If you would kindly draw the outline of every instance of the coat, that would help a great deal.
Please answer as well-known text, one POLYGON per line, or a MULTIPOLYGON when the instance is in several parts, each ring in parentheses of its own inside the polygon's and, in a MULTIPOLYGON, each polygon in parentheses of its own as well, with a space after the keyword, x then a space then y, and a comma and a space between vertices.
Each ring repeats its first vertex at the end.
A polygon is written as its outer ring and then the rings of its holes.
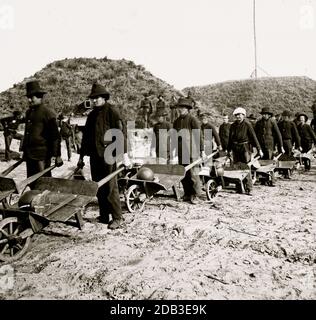
POLYGON ((127 151, 126 128, 123 123, 123 121, 117 109, 112 105, 106 102, 103 106, 99 107, 95 107, 88 115, 85 126, 83 132, 82 142, 81 147, 80 154, 82 157, 86 155, 90 156, 97 155, 100 157, 104 157, 104 153, 106 146, 112 143, 115 139, 113 136, 112 140, 105 141, 105 133, 110 129, 119 129, 123 134, 124 142, 122 140, 123 146, 121 146, 125 154, 127 151))
POLYGON ((280 148, 283 147, 283 143, 281 134, 278 127, 277 123, 271 119, 267 119, 267 120, 262 118, 256 122, 255 128, 255 132, 258 140, 262 148, 269 149, 274 149, 275 143, 275 138, 280 148))
POLYGON ((300 137, 296 126, 293 121, 286 120, 281 120, 278 124, 279 130, 281 134, 283 141, 287 140, 291 140, 292 143, 295 143, 296 148, 299 148, 300 146, 300 137))
POLYGON ((43 104, 40 105, 31 107, 26 111, 25 120, 25 127, 24 138, 22 148, 25 157, 34 160, 45 160, 51 157, 61 156, 61 149, 60 145, 61 139, 58 128, 55 112, 43 104))
MULTIPOLYGON (((200 156, 200 152, 204 150, 204 142, 203 135, 201 131, 201 127, 199 121, 194 117, 190 114, 188 114, 183 117, 181 116, 176 119, 173 124, 173 128, 177 131, 178 134, 181 129, 187 129, 185 136, 178 135, 177 140, 178 148, 178 154, 179 164, 185 165, 190 163, 194 160, 200 156), (196 131, 192 129, 199 129, 196 131)), ((171 143, 174 147, 175 140, 173 136, 171 136, 171 143)))
POLYGON ((224 150, 228 149, 227 148, 229 137, 229 133, 231 124, 229 123, 222 123, 219 128, 219 135, 221 142, 221 144, 224 150))

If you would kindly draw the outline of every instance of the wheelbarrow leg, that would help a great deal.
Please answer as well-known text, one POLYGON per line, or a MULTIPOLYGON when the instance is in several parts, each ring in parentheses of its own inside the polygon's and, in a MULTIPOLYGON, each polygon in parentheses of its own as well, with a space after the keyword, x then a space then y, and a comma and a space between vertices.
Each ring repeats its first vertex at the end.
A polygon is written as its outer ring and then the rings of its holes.
POLYGON ((172 188, 177 201, 180 201, 181 197, 180 194, 179 189, 175 184, 172 188))
POLYGON ((82 213, 84 209, 85 208, 81 208, 80 210, 76 212, 75 217, 77 223, 77 227, 81 230, 82 230, 84 223, 83 216, 82 218, 82 213))

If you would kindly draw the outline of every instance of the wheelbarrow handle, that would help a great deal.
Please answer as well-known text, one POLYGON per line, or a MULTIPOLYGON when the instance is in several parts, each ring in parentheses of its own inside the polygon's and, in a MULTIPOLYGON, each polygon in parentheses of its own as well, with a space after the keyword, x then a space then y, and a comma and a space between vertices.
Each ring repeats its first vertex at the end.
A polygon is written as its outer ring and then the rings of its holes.
POLYGON ((33 175, 24 180, 19 184, 17 186, 17 190, 20 194, 20 192, 25 189, 24 188, 38 179, 55 168, 56 166, 55 164, 45 169, 40 172, 33 175))
POLYGON ((24 160, 22 159, 20 159, 8 168, 2 172, 1 171, 0 176, 4 177, 6 176, 21 164, 24 160))
POLYGON ((216 151, 212 153, 205 158, 204 159, 201 157, 196 160, 190 164, 184 167, 185 171, 186 172, 195 166, 203 162, 205 162, 209 160, 211 158, 219 152, 217 151, 216 151))
POLYGON ((105 184, 112 179, 118 174, 124 170, 125 170, 125 167, 123 166, 119 168, 115 171, 108 175, 104 178, 97 182, 98 186, 99 189, 101 187, 105 184))
POLYGON ((256 157, 246 164, 250 167, 251 167, 252 164, 256 162, 256 161, 260 159, 260 156, 256 156, 256 157))

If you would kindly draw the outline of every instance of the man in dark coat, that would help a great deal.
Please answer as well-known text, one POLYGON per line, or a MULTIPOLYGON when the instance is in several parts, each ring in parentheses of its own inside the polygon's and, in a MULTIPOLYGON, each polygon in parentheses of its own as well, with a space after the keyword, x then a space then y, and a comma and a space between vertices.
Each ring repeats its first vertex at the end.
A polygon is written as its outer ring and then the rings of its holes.
POLYGON ((220 125, 219 130, 219 135, 223 151, 227 151, 228 142, 229 138, 229 132, 231 124, 229 123, 229 119, 228 115, 224 114, 223 117, 223 123, 220 125))
MULTIPOLYGON (((298 126, 298 130, 301 140, 302 153, 306 153, 312 149, 313 142, 316 147, 316 135, 310 126, 306 123, 308 119, 307 115, 303 113, 300 113, 298 117, 300 122, 298 126)), ((311 167, 311 163, 309 159, 305 158, 304 159, 304 164, 305 170, 309 171, 311 167)))
MULTIPOLYGON (((233 156, 233 160, 234 164, 240 163, 247 164, 251 159, 250 143, 252 140, 261 157, 263 156, 263 153, 259 143, 252 125, 246 118, 246 111, 243 107, 239 107, 234 110, 233 114, 236 118, 236 121, 231 124, 228 144, 227 151, 229 157, 232 150, 233 156)), ((245 190, 248 195, 251 195, 253 187, 252 180, 250 172, 249 171, 249 176, 245 180, 245 190)))
MULTIPOLYGON (((177 139, 178 162, 184 166, 189 164, 200 157, 205 158, 204 144, 200 125, 198 120, 190 114, 190 110, 193 108, 192 101, 186 98, 180 98, 177 103, 177 107, 180 115, 173 123, 173 127, 178 134, 177 139)), ((199 197, 201 190, 201 183, 198 175, 199 167, 194 167, 186 172, 184 179, 181 182, 183 186, 184 192, 183 200, 191 202, 193 204, 197 204, 200 202, 199 197)), ((172 146, 174 146, 175 140, 173 136, 171 136, 172 146)))
POLYGON ((300 149, 301 149, 300 144, 300 139, 295 123, 292 121, 290 121, 291 114, 292 113, 286 110, 282 112, 282 119, 278 124, 279 130, 281 134, 283 142, 284 151, 287 156, 292 156, 293 143, 294 141, 295 148, 300 149))
POLYGON ((164 109, 157 109, 155 116, 157 118, 157 122, 153 128, 153 135, 151 147, 151 153, 153 157, 157 157, 159 163, 168 163, 170 159, 170 142, 169 131, 172 127, 171 123, 165 120, 168 115, 167 111, 164 109))
MULTIPOLYGON (((61 148, 60 146, 61 138, 59 133, 57 121, 55 112, 46 106, 43 102, 43 97, 46 92, 40 86, 39 82, 37 80, 26 83, 26 93, 29 103, 29 108, 26 112, 25 119, 25 129, 22 149, 24 158, 26 162, 27 172, 28 177, 37 173, 47 168, 51 165, 51 161, 54 161, 56 166, 60 166, 64 163, 61 158, 61 148)), ((47 176, 51 176, 50 172, 45 175, 47 176)), ((29 186, 32 188, 33 184, 29 186)))
POLYGON ((206 155, 207 155, 211 154, 214 150, 213 149, 213 138, 215 141, 218 149, 222 151, 222 148, 221 141, 216 128, 208 119, 211 113, 205 112, 201 113, 200 114, 201 124, 201 128, 204 140, 204 146, 206 155))
POLYGON ((255 128, 255 132, 263 152, 263 156, 262 159, 267 160, 271 160, 273 157, 273 155, 275 144, 274 138, 279 146, 279 150, 284 153, 283 143, 281 134, 277 125, 276 121, 272 120, 271 117, 273 114, 268 107, 264 107, 261 112, 262 118, 256 122, 255 128))
MULTIPOLYGON (((17 132, 20 124, 25 122, 24 118, 21 114, 21 112, 16 110, 17 111, 14 111, 12 116, 6 117, 1 119, 1 123, 3 127, 4 132, 5 146, 5 160, 7 161, 11 160, 11 152, 10 148, 12 140, 13 139, 15 139, 21 141, 23 137, 23 135, 17 132)), ((20 148, 22 147, 21 145, 20 148)))
MULTIPOLYGON (((115 138, 111 136, 111 140, 105 140, 105 134, 111 129, 117 129, 124 134, 121 148, 124 149, 123 161, 124 165, 130 166, 130 162, 127 153, 127 148, 125 127, 117 108, 108 102, 110 95, 102 85, 94 83, 89 98, 93 100, 94 106, 93 110, 89 113, 85 126, 83 134, 79 160, 77 166, 81 169, 84 165, 84 156, 90 156, 90 165, 92 180, 98 182, 116 170, 116 165, 110 155, 106 153, 107 146, 111 145, 115 138)), ((100 187, 97 194, 100 212, 99 222, 107 224, 109 229, 116 229, 122 226, 123 220, 118 186, 116 176, 107 183, 100 187), (112 220, 109 222, 109 214, 112 214, 112 220)), ((117 151, 116 157, 121 156, 117 151)))
POLYGON ((140 119, 139 119, 142 124, 141 125, 142 128, 149 128, 151 123, 150 122, 150 116, 152 115, 153 111, 153 106, 151 101, 148 97, 149 95, 148 93, 144 93, 144 99, 140 101, 140 105, 139 116, 142 118, 140 119))
POLYGON ((60 133, 61 137, 65 142, 67 150, 68 161, 71 161, 71 153, 72 155, 71 148, 71 139, 73 136, 73 129, 70 123, 70 118, 69 116, 66 120, 63 114, 60 114, 58 118, 59 122, 60 129, 60 133))

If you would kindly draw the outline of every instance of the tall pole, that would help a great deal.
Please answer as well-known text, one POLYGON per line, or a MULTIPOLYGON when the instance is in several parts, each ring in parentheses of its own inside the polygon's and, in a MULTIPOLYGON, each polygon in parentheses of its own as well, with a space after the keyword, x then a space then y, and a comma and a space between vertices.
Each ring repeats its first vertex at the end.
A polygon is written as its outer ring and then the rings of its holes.
POLYGON ((253 0, 253 22, 254 40, 254 53, 255 63, 255 67, 254 71, 255 79, 257 79, 257 53, 256 36, 256 0, 253 0))

